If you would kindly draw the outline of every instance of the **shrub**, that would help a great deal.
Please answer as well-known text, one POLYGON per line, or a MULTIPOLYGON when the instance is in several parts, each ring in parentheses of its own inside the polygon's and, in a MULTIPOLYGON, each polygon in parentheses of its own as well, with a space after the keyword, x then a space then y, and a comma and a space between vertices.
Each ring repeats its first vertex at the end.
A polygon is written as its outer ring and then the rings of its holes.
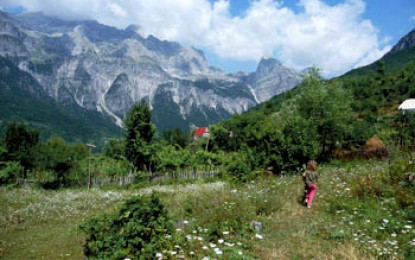
POLYGON ((0 185, 6 184, 10 184, 13 179, 20 176, 21 175, 23 171, 23 167, 18 163, 20 162, 6 162, 4 168, 3 167, 0 171, 0 185))
POLYGON ((111 215, 105 215, 101 217, 93 218, 81 225, 81 230, 86 233, 87 237, 84 246, 84 252, 85 256, 90 257, 118 259, 143 257, 145 259, 150 259, 154 257, 155 253, 167 247, 166 235, 173 233, 173 227, 172 223, 169 219, 167 211, 157 195, 154 193, 150 196, 138 196, 128 199, 117 214, 111 215))

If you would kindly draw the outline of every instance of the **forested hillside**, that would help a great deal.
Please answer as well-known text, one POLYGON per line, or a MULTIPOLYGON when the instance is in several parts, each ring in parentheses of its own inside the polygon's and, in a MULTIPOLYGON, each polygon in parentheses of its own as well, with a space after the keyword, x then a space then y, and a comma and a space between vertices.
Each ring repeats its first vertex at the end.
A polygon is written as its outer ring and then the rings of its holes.
POLYGON ((30 126, 40 130, 42 141, 54 135, 58 135, 69 141, 82 141, 95 140, 103 145, 105 141, 104 138, 117 138, 121 137, 121 129, 112 123, 100 113, 84 110, 76 106, 63 106, 56 104, 56 102, 46 94, 35 78, 19 69, 14 64, 4 57, 0 56, 0 109, 2 112, 0 124, 0 133, 4 133, 8 123, 15 121, 20 121, 25 122, 30 126))

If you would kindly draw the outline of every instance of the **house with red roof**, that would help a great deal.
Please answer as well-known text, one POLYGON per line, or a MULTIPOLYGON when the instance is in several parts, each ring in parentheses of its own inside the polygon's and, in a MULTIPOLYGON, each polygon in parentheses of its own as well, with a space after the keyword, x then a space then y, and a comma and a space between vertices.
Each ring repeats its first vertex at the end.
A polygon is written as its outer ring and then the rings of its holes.
POLYGON ((210 135, 208 127, 198 127, 193 133, 193 138, 194 140, 198 140, 202 138, 209 138, 210 135))

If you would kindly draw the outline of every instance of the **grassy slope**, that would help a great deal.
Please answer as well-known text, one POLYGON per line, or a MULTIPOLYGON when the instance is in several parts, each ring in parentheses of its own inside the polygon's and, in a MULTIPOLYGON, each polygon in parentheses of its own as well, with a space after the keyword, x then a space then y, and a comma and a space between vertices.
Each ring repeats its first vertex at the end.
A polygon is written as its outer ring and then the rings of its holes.
MULTIPOLYGON (((394 72, 405 69, 409 62, 415 62, 415 46, 409 48, 393 54, 389 54, 382 57, 379 61, 385 61, 385 72, 389 73, 394 72)), ((377 69, 377 61, 369 65, 352 70, 341 77, 367 76, 375 74, 377 69)))
POLYGON ((152 189, 157 189, 164 194, 162 198, 175 221, 193 220, 194 226, 184 230, 183 237, 178 236, 178 240, 187 256, 191 250, 198 256, 208 255, 215 256, 214 252, 207 242, 207 234, 199 234, 205 238, 202 242, 186 242, 185 235, 220 224, 226 223, 235 227, 234 221, 242 222, 241 230, 230 229, 230 234, 222 237, 233 246, 215 243, 223 249, 225 259, 240 251, 243 255, 265 259, 303 259, 311 257, 322 259, 363 259, 379 257, 383 254, 392 255, 403 259, 403 252, 408 252, 410 246, 415 244, 415 230, 412 223, 407 221, 393 203, 394 198, 371 198, 359 199, 356 194, 358 180, 368 175, 387 174, 387 165, 382 163, 364 165, 332 166, 320 168, 321 181, 314 207, 310 211, 301 205, 301 199, 303 184, 298 176, 284 177, 259 181, 235 188, 222 183, 217 183, 180 186, 158 186, 143 190, 113 191, 71 191, 65 190, 54 192, 32 190, 0 188, 1 219, 0 242, 0 258, 15 259, 58 259, 62 258, 81 259, 83 237, 76 228, 86 218, 92 215, 110 211, 124 199, 138 193, 147 193, 152 189), (258 232, 245 227, 253 220, 263 223, 264 228, 258 232), (256 238, 255 234, 263 235, 263 239, 256 238), (203 250, 201 245, 207 245, 209 249, 203 250))

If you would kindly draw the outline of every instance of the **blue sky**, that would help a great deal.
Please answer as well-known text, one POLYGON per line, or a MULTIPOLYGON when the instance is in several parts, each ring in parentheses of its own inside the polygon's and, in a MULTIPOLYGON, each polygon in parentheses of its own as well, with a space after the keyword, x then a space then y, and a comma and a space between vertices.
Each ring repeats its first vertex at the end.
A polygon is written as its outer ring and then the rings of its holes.
POLYGON ((255 0, 91 0, 0 0, 0 8, 11 11, 39 11, 65 19, 94 19, 102 23, 122 28, 130 24, 140 25, 143 36, 152 34, 159 38, 174 41, 203 50, 210 64, 228 71, 254 71, 262 56, 272 56, 287 66, 300 71, 310 66, 320 67, 324 75, 328 77, 340 75, 353 68, 370 63, 380 58, 403 36, 415 28, 415 0, 255 0))
MULTIPOLYGON (((370 20, 377 29, 379 36, 383 44, 392 46, 398 42, 402 37, 415 28, 415 0, 365 0, 365 11, 361 18, 370 20)), ((258 63, 250 61, 241 62, 239 61, 234 62, 226 59, 222 59, 213 53, 208 53, 208 58, 227 70, 234 71, 239 69, 253 71, 258 63)), ((231 14, 235 16, 243 16, 245 12, 250 5, 251 0, 231 0, 231 14)), ((299 0, 287 0, 279 2, 284 6, 288 7, 296 12, 303 12, 302 8, 299 4, 299 0)), ((329 5, 333 6, 345 2, 340 0, 323 0, 329 5)), ((216 1, 211 0, 212 3, 216 1)))

